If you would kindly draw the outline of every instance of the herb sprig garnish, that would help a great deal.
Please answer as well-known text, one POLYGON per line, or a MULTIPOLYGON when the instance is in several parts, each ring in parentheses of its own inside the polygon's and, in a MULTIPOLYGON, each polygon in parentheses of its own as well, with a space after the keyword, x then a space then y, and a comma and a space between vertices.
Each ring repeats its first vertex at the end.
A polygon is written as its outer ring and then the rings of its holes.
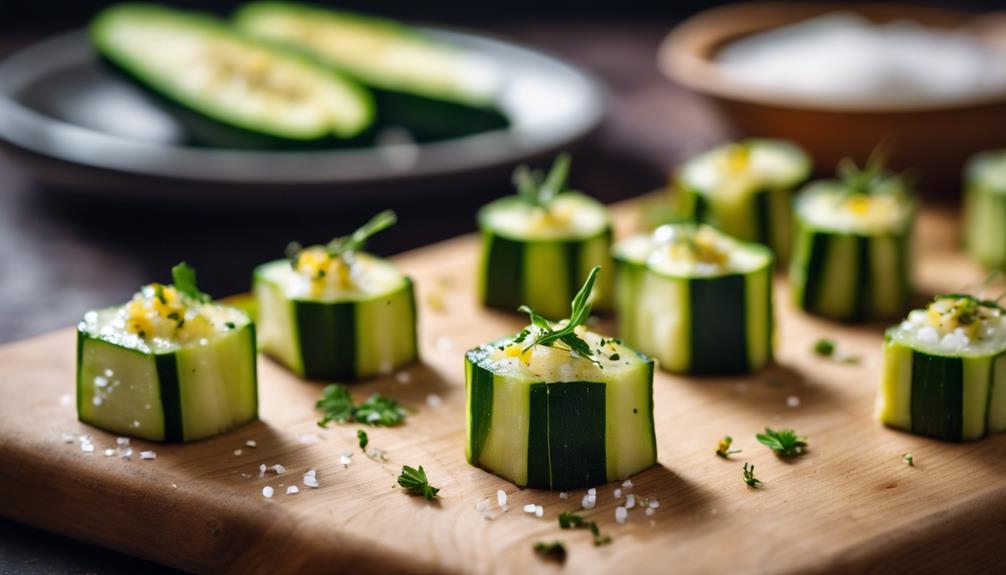
MULTIPOLYGON (((349 262, 353 253, 364 248, 369 238, 397 223, 397 216, 393 210, 386 210, 377 214, 362 226, 349 235, 335 238, 323 247, 331 257, 338 257, 349 262)), ((306 249, 299 242, 292 242, 287 246, 286 253, 292 263, 296 267, 298 255, 306 249)))
POLYGON ((720 457, 726 459, 731 455, 737 453, 743 451, 739 449, 733 450, 730 449, 733 441, 732 437, 726 434, 718 443, 715 454, 720 457))
POLYGON ((316 403, 316 408, 322 412, 323 418, 317 422, 320 427, 326 427, 330 422, 347 423, 357 422, 372 426, 392 426, 400 424, 406 418, 406 412, 399 406, 397 401, 376 393, 360 404, 354 404, 352 396, 345 386, 338 384, 330 384, 324 388, 322 396, 316 403))
POLYGON ((369 443, 369 439, 368 435, 366 431, 362 429, 358 429, 357 432, 358 443, 361 450, 366 454, 366 448, 369 443))
POLYGON ((564 544, 560 541, 545 542, 541 541, 535 543, 533 547, 535 553, 544 559, 556 561, 560 563, 564 563, 567 556, 567 551, 564 544))
POLYGON ((862 169, 850 158, 844 158, 838 162, 836 171, 839 178, 847 195, 861 194, 869 196, 881 193, 904 192, 909 184, 910 175, 895 173, 886 167, 886 154, 881 146, 873 150, 862 169))
MULTIPOLYGON (((178 292, 200 303, 207 303, 211 301, 211 297, 207 294, 200 291, 197 286, 195 270, 185 262, 181 262, 172 268, 172 280, 174 286, 178 292)), ((163 300, 163 295, 159 296, 163 300)))
POLYGON ((440 489, 431 486, 425 472, 424 468, 420 465, 418 469, 405 465, 397 479, 398 484, 407 490, 410 494, 417 495, 422 495, 426 500, 431 501, 437 497, 440 489))
POLYGON ((557 157, 547 175, 543 175, 540 171, 533 171, 525 165, 518 166, 513 175, 513 183, 517 188, 519 197, 531 206, 547 209, 555 198, 565 190, 571 162, 569 155, 564 153, 557 157))
POLYGON ((561 512, 558 518, 560 528, 565 529, 589 529, 592 534, 595 546, 599 546, 609 544, 612 540, 610 536, 602 536, 596 522, 587 520, 573 512, 561 512))
POLYGON ((782 429, 777 431, 770 428, 765 428, 764 433, 756 434, 756 439, 761 443, 773 451, 777 456, 789 458, 804 455, 806 450, 807 443, 805 437, 798 436, 794 430, 790 429, 782 429))
POLYGON ((910 453, 906 453, 902 456, 902 460, 906 463, 907 466, 914 467, 914 456, 910 453))
MULTIPOLYGON (((589 317, 592 307, 590 296, 597 276, 600 270, 600 266, 595 266, 591 271, 584 284, 571 302, 571 314, 565 324, 558 328, 551 322, 526 305, 520 306, 519 311, 529 314, 532 324, 539 329, 539 334, 535 340, 523 347, 522 352, 526 351, 535 345, 541 345, 553 347, 560 342, 582 357, 597 362, 588 344, 575 333, 575 329, 579 326, 585 324, 589 317)), ((526 328, 513 340, 518 344, 523 343, 530 334, 530 329, 526 328)))
POLYGON ((763 484, 760 480, 755 477, 754 473, 754 469, 755 469, 753 464, 744 463, 743 472, 743 482, 749 487, 756 488, 763 484))

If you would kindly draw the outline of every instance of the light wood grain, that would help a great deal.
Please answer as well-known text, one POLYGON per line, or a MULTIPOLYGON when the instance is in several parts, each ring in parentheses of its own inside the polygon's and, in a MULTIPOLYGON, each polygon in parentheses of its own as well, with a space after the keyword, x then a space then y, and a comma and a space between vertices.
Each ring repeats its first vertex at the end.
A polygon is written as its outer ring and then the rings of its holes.
MULTIPOLYGON (((157 452, 155 461, 125 461, 100 454, 115 438, 76 422, 73 404, 74 334, 70 329, 0 348, 0 513, 23 522, 188 570, 251 573, 299 571, 548 572, 558 568, 535 557, 530 547, 538 540, 563 539, 571 551, 565 569, 571 572, 703 572, 788 573, 824 571, 893 572, 990 570, 1006 568, 1001 546, 1006 518, 1006 436, 969 444, 941 443, 882 428, 872 417, 883 326, 844 326, 809 318, 792 310, 783 278, 776 284, 779 336, 778 367, 744 378, 692 379, 659 373, 654 387, 659 464, 633 478, 636 496, 659 497, 660 507, 652 518, 633 508, 625 525, 614 523, 614 484, 598 488, 598 508, 585 513, 615 539, 611 545, 595 549, 585 531, 560 531, 556 514, 579 507, 580 490, 564 501, 554 492, 522 490, 464 462, 463 350, 521 327, 521 317, 479 309, 471 294, 477 239, 468 236, 401 256, 397 262, 418 281, 423 363, 408 369, 408 384, 389 377, 353 387, 361 398, 376 390, 401 399, 415 410, 401 429, 368 429, 372 445, 387 450, 390 461, 381 465, 359 454, 353 425, 319 431, 313 406, 322 386, 296 379, 268 359, 260 359, 261 421, 219 438, 188 445, 133 444, 157 452), (794 462, 782 462, 752 438, 765 426, 789 426, 810 437, 810 453, 794 462), (393 483, 402 464, 422 464, 444 497, 433 504, 403 494, 393 483), (836 338, 842 351, 863 356, 861 365, 842 365, 814 357, 809 348, 821 336, 836 338), (510 510, 490 522, 474 506, 488 496, 495 511, 495 490, 509 492, 510 510), (322 487, 288 497, 281 486, 297 483, 309 467, 316 467, 322 487), (91 433, 97 448, 90 455, 60 441, 62 432, 91 433), (727 462, 712 455, 721 435, 730 433, 743 451, 727 462), (741 465, 752 461, 765 487, 751 491, 741 481, 741 465), (259 476, 260 463, 285 465, 287 474, 259 476), (542 520, 520 512, 525 502, 545 505, 542 520), (316 432, 322 441, 305 446, 297 438, 316 432), (356 452, 348 469, 338 463, 343 451, 356 452), (435 312, 428 303, 439 295, 447 308, 435 312), (260 495, 265 484, 277 488, 272 501, 260 495), (426 405, 429 393, 444 399, 439 408, 426 405), (914 453, 914 469, 901 462, 904 452, 914 453), (789 396, 799 398, 799 408, 786 407, 789 396), (247 439, 257 440, 257 449, 243 446, 247 439)), ((954 213, 924 212, 918 236, 919 283, 924 293, 956 289, 980 280, 985 274, 955 252, 954 213)), ((634 203, 616 208, 621 232, 632 226, 634 203)), ((611 321, 601 321, 599 331, 611 331, 611 321)))

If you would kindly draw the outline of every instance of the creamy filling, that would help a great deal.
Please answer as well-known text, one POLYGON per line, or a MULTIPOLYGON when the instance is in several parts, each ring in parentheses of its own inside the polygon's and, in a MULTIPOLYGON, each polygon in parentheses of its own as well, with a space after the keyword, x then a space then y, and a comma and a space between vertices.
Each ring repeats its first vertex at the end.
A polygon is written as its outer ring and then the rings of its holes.
POLYGON ((689 161, 683 168, 682 179, 690 186, 703 193, 727 196, 744 195, 761 189, 791 186, 803 179, 808 171, 808 160, 803 152, 791 144, 779 141, 763 140, 749 140, 714 149, 689 161))
POLYGON ((912 216, 913 204, 900 189, 881 190, 871 194, 846 192, 839 183, 821 183, 801 196, 796 208, 802 218, 816 228, 870 234, 882 234, 902 231, 912 216))
POLYGON ((507 198, 501 200, 507 204, 490 205, 486 210, 487 225, 505 235, 523 239, 558 239, 591 237, 599 233, 609 225, 610 221, 606 209, 599 202, 578 194, 566 193, 558 195, 547 207, 534 206, 528 203, 507 198))
POLYGON ((555 347, 532 344, 542 334, 538 328, 531 326, 529 335, 521 342, 516 342, 511 338, 493 344, 486 357, 482 362, 485 368, 500 375, 520 377, 548 382, 585 381, 599 381, 608 380, 614 375, 632 369, 643 361, 637 353, 623 345, 620 341, 591 332, 581 325, 575 331, 588 345, 593 353, 593 358, 583 358, 560 343, 555 347))
POLYGON ((660 273, 680 277, 693 277, 714 276, 729 273, 745 273, 764 267, 769 259, 764 250, 754 249, 733 239, 709 226, 688 224, 672 224, 659 227, 651 235, 637 235, 622 241, 616 248, 616 252, 629 260, 645 264, 651 269, 660 273))
POLYGON ((340 255, 332 255, 322 246, 314 246, 301 251, 290 265, 269 266, 265 272, 267 279, 280 285, 287 297, 293 299, 303 298, 324 301, 339 301, 361 299, 377 296, 398 288, 405 282, 405 276, 389 262, 362 252, 340 255))
POLYGON ((961 355, 985 355, 1006 351, 1006 320, 999 308, 983 304, 970 297, 944 297, 936 300, 926 308, 911 311, 905 320, 889 332, 890 337, 928 352, 961 355))

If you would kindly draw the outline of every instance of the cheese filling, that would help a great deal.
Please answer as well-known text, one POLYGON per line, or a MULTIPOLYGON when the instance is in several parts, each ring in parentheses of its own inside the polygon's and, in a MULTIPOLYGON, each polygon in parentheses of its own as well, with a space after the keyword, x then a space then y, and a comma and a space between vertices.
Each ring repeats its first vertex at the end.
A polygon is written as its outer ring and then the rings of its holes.
POLYGON ((632 261, 645 264, 651 269, 664 274, 681 277, 695 277, 714 276, 729 273, 743 273, 753 271, 768 264, 770 258, 764 250, 752 248, 708 226, 689 224, 670 224, 659 227, 651 235, 636 235, 625 240, 616 247, 616 253, 632 261))
MULTIPOLYGON (((506 376, 519 376, 545 382, 588 381, 607 381, 615 374, 632 369, 643 361, 637 353, 626 347, 617 339, 605 337, 589 331, 583 326, 578 326, 574 332, 588 344, 593 353, 592 358, 583 358, 561 343, 556 343, 552 346, 533 344, 542 333, 540 329, 529 325, 527 337, 519 342, 511 338, 485 346, 490 348, 484 367, 495 373, 506 376)), ((562 327, 562 321, 556 327, 562 327)))
POLYGON ((913 204, 906 194, 898 188, 880 190, 872 194, 860 193, 847 193, 838 182, 828 183, 823 182, 808 190, 798 201, 798 211, 802 218, 817 228, 871 234, 881 234, 902 231, 912 216, 913 204))
POLYGON ((713 149, 689 161, 682 169, 682 178, 687 185, 702 193, 718 196, 737 196, 755 192, 762 189, 792 186, 804 178, 809 170, 809 161, 802 151, 788 143, 769 140, 749 140, 713 149))
POLYGON ((1001 309, 993 304, 981 301, 969 296, 942 296, 933 301, 927 308, 911 311, 903 322, 889 332, 889 336, 898 341, 902 341, 935 353, 973 354, 978 355, 1006 351, 1006 322, 1001 309))

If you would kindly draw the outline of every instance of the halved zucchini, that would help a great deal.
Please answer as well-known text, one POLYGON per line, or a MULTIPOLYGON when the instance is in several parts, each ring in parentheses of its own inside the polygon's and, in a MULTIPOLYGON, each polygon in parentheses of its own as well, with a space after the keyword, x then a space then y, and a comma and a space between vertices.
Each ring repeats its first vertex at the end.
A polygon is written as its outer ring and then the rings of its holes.
POLYGON ((705 225, 675 224, 660 227, 653 234, 637 235, 619 242, 614 249, 616 268, 616 309, 619 319, 619 334, 626 342, 658 360, 660 367, 673 372, 700 374, 736 374, 754 371, 771 361, 773 356, 772 270, 773 260, 771 250, 759 244, 740 242, 705 225))
POLYGON ((682 212, 696 222, 709 224, 738 239, 757 242, 771 247, 779 262, 788 261, 790 251, 792 218, 790 204, 792 192, 809 177, 812 162, 804 151, 792 143, 777 140, 749 139, 710 150, 688 161, 679 171, 675 180, 682 212))
POLYGON ((877 417, 887 425, 938 439, 954 441, 979 439, 985 435, 1006 431, 1006 322, 1002 309, 997 304, 967 295, 940 295, 925 309, 913 310, 899 325, 889 328, 885 335, 884 363, 877 405, 877 417))
POLYGON ((99 13, 90 25, 91 41, 102 57, 127 75, 158 95, 194 113, 191 117, 204 120, 204 124, 195 124, 195 131, 208 138, 228 138, 239 145, 243 136, 257 136, 263 141, 272 140, 297 144, 331 142, 359 137, 371 126, 374 112, 370 95, 353 82, 303 56, 268 45, 238 33, 213 17, 199 13, 179 11, 152 4, 117 4, 99 13))
POLYGON ((299 48, 328 65, 356 79, 375 92, 382 123, 403 125, 421 140, 439 139, 503 128, 509 125, 508 118, 495 106, 502 76, 495 63, 429 37, 417 30, 393 21, 309 5, 286 2, 252 2, 242 7, 234 16, 236 26, 249 34, 299 48))
POLYGON ((970 160, 965 170, 964 220, 963 225, 964 242, 969 254, 986 267, 993 269, 1006 270, 1006 149, 979 154, 970 160))
POLYGON ((181 442, 207 438, 257 418, 256 344, 254 324, 243 311, 209 302, 197 292, 185 289, 177 279, 174 286, 151 284, 142 288, 129 303, 122 306, 88 312, 78 327, 77 356, 77 407, 79 420, 111 432, 157 441, 181 442))

